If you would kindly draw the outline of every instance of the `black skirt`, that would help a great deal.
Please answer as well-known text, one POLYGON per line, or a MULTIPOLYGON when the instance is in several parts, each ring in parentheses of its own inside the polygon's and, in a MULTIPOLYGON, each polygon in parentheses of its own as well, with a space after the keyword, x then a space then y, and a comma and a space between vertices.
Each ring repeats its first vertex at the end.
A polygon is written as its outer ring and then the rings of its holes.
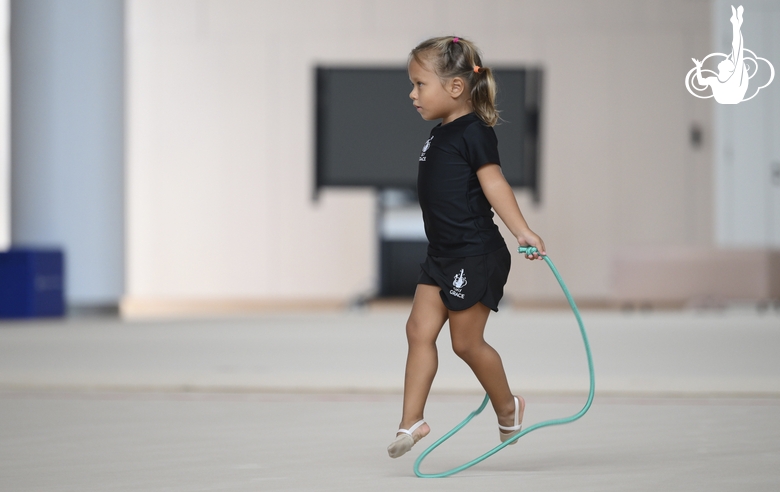
POLYGON ((508 248, 504 247, 494 252, 479 256, 457 258, 435 257, 429 255, 421 266, 421 271, 417 284, 435 285, 441 288, 440 295, 444 304, 449 310, 458 311, 467 309, 480 302, 494 311, 498 311, 498 304, 503 296, 503 289, 509 274, 511 263, 511 257, 508 248))

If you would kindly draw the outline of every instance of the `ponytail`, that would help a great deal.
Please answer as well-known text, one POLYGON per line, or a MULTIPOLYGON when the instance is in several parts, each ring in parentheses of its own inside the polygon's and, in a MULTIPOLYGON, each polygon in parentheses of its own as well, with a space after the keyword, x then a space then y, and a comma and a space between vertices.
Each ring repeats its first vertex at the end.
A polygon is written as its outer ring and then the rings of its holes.
POLYGON ((476 114, 489 126, 496 126, 499 117, 495 102, 497 89, 494 77, 490 68, 476 66, 476 70, 474 70, 473 81, 471 85, 471 97, 472 105, 476 114))
POLYGON ((448 36, 446 37, 432 38, 421 43, 410 52, 410 58, 421 64, 427 61, 439 77, 444 80, 460 77, 466 82, 470 90, 470 96, 474 112, 488 126, 495 126, 499 117, 495 102, 497 89, 491 68, 482 67, 481 57, 478 48, 472 43, 462 38, 448 36))

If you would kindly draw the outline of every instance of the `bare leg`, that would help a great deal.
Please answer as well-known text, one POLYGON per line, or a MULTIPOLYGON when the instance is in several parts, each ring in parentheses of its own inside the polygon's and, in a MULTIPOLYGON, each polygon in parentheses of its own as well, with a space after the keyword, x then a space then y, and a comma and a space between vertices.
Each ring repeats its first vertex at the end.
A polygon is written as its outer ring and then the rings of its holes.
MULTIPOLYGON (((491 309, 478 302, 475 306, 463 311, 449 311, 449 317, 452 342, 455 353, 468 364, 488 394, 501 426, 514 426, 514 417, 515 405, 513 396, 510 390, 500 356, 484 339, 484 330, 491 309)), ((525 404, 522 397, 518 397, 520 404, 520 417, 521 421, 525 404)))
POLYGON ((742 52, 742 43, 741 26, 743 22, 742 14, 744 10, 741 5, 736 11, 732 5, 732 10, 733 14, 729 21, 732 23, 732 61, 736 67, 741 58, 742 52))
MULTIPOLYGON (((440 287, 421 284, 417 286, 411 313, 407 323, 406 330, 408 349, 404 387, 403 415, 399 428, 407 429, 423 418, 424 409, 431 386, 438 367, 438 357, 436 345, 436 340, 447 318, 448 313, 440 297, 440 287)), ((424 438, 430 430, 427 424, 423 424, 414 434, 424 438)))

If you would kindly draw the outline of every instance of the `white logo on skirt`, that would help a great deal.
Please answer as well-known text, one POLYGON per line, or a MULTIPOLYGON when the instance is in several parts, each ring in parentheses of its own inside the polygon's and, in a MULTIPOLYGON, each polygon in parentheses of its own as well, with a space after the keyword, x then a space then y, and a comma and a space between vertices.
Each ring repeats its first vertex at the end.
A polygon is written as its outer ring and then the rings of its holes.
POLYGON ((454 276, 453 287, 455 288, 450 290, 450 294, 464 300, 465 296, 461 291, 467 284, 467 280, 463 269, 461 269, 459 273, 454 276))

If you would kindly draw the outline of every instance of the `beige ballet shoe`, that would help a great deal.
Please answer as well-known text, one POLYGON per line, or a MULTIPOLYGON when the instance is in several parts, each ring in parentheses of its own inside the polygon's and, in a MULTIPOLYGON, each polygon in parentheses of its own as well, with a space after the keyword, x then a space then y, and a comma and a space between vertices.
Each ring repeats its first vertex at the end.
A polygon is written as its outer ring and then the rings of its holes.
MULTIPOLYGON (((514 422, 514 426, 505 426, 499 425, 499 433, 501 442, 505 442, 517 434, 522 431, 522 420, 520 416, 520 403, 518 397, 514 396, 515 407, 514 422)), ((511 443, 508 445, 513 445, 517 443, 517 439, 511 443)))
POLYGON ((422 425, 425 424, 425 420, 420 420, 408 429, 399 429, 397 437, 387 448, 389 456, 392 458, 397 458, 408 452, 413 446, 417 442, 424 436, 417 435, 416 437, 413 433, 422 425))

